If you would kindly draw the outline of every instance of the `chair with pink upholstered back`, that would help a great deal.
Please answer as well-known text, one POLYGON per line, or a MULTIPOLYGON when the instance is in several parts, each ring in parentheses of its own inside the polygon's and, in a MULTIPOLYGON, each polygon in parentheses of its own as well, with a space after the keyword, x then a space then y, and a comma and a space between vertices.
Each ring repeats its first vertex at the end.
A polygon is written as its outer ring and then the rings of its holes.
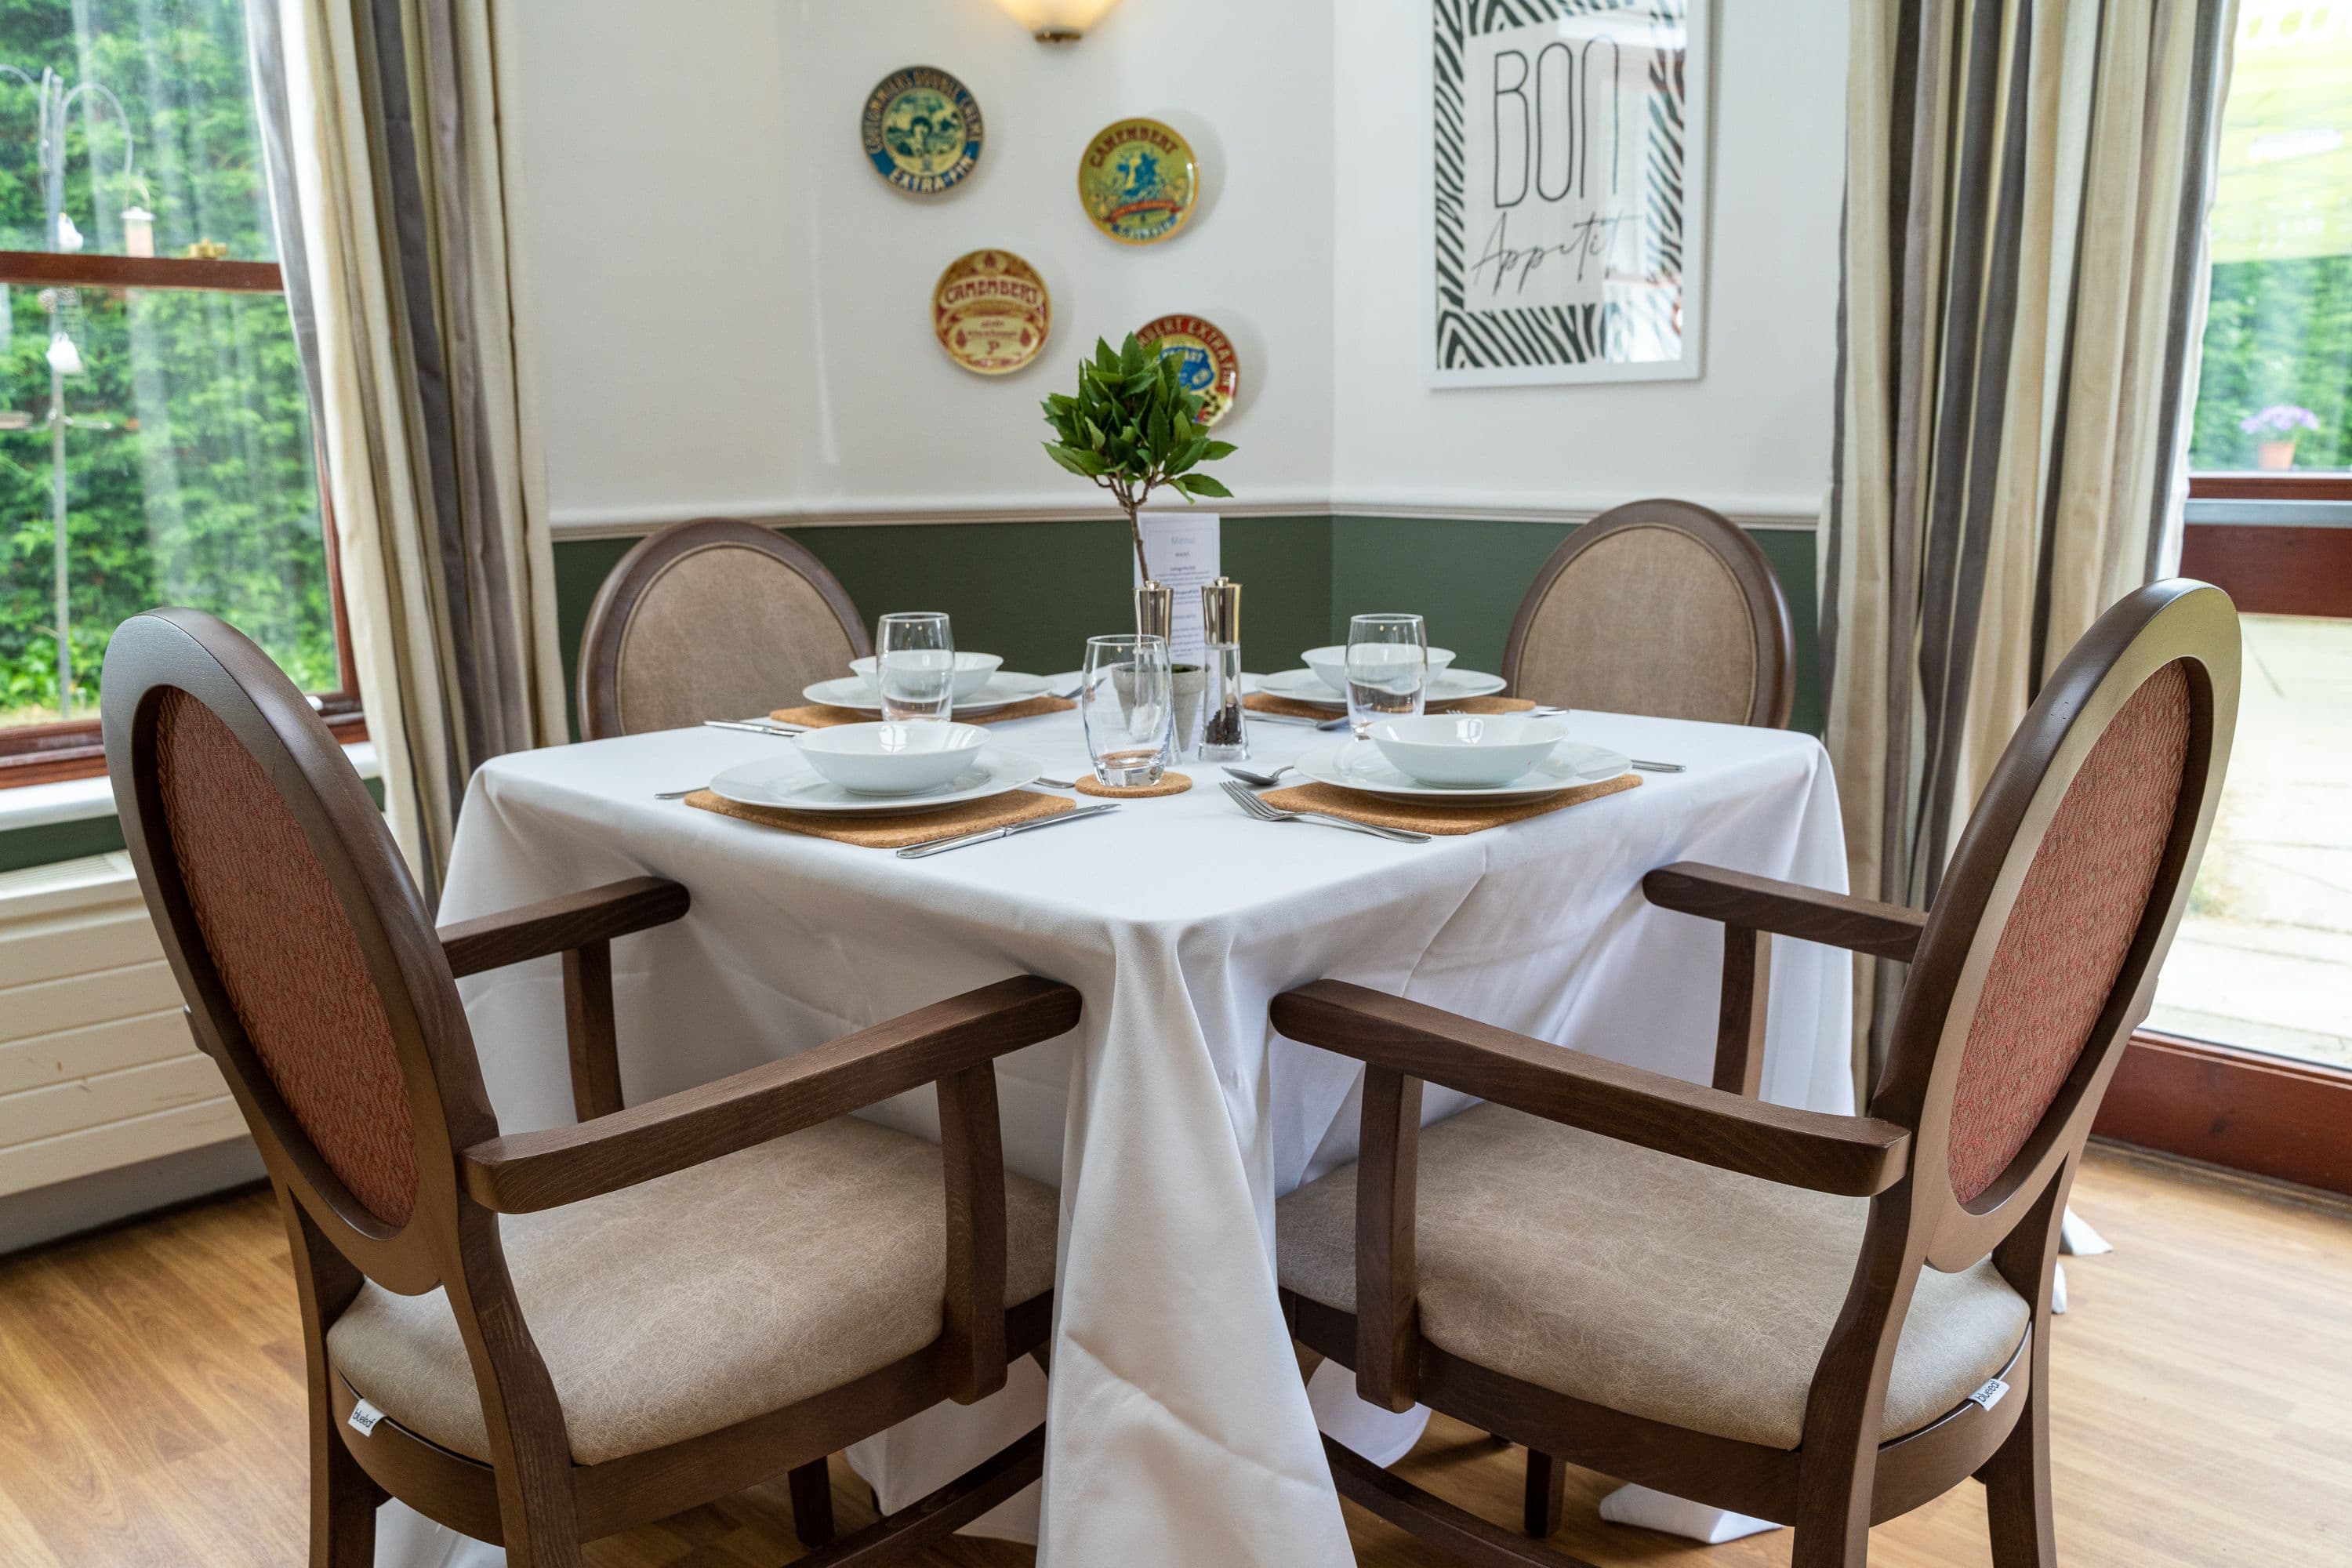
MULTIPOLYGON (((2241 665, 2236 612, 2220 589, 2176 580, 2139 590, 2105 614, 2056 669, 2004 752, 1926 914, 1695 864, 1666 866, 1644 879, 1651 903, 1723 923, 1727 952, 1715 1085, 1691 1085, 1349 984, 1322 980, 1276 999, 1272 1020, 1283 1034, 1367 1062, 1360 1162, 1299 1189, 1277 1205, 1282 1297, 1299 1340, 1355 1370, 1364 1397, 1400 1409, 1420 1400, 1530 1448, 1527 1532, 1557 1527, 1560 1458, 1708 1504, 1795 1525, 1794 1568, 1852 1568, 1865 1562, 1868 1529, 1976 1476, 1986 1483, 1996 1568, 2051 1568, 2049 1324, 2059 1222, 2095 1114, 2133 1027, 2145 1016, 2212 823, 2234 726, 2241 665), (1887 1068, 1861 1116, 1789 1110, 1754 1100, 1769 932, 1908 963, 1887 1068), (1424 1080, 1488 1102, 1423 1131, 1418 1114, 1424 1080)), ((1484 1563, 1566 1561, 1328 1445, 1342 1492, 1417 1534, 1484 1563)))
MULTIPOLYGON (((685 915, 686 889, 645 877, 436 931, 362 782, 299 691, 253 644, 211 616, 167 609, 124 621, 108 647, 101 707, 110 772, 131 853, 199 1043, 221 1068, 263 1154, 285 1218, 305 1333, 314 1565, 372 1565, 375 1507, 388 1495, 466 1534, 503 1544, 514 1568, 574 1568, 585 1542, 787 1475, 802 1539, 821 1546, 833 1535, 825 1456, 946 1398, 969 1403, 1003 1384, 1007 1359, 1042 1345, 1050 1313, 1057 1195, 1002 1169, 992 1059, 1074 1026, 1080 1003, 1069 986, 1018 976, 699 1088, 624 1109, 611 1033, 610 944, 685 915), (503 1136, 487 1096, 457 977, 561 953, 580 1124, 503 1136), (936 1082, 943 1148, 845 1114, 936 1082)), ((1042 1427, 923 1500, 803 1560, 866 1562, 913 1550, 1011 1496, 1040 1473, 1042 1427)))

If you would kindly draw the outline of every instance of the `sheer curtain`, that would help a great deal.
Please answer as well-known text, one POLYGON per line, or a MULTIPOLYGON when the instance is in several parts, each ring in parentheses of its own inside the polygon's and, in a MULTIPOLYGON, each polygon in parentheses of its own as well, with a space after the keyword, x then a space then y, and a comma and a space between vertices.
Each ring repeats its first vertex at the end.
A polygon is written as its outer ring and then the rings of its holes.
POLYGON ((310 384, 363 703, 383 770, 389 821, 428 894, 437 888, 467 777, 488 756, 567 739, 525 266, 520 252, 520 169, 500 100, 514 49, 511 0, 248 0, 247 14, 288 293, 310 384))
MULTIPOLYGON (((1958 831, 2044 676, 2104 608, 2174 561, 2213 146, 2236 0, 1855 0, 1851 21, 1846 203, 1835 454, 1822 548, 1822 633, 1830 751, 1838 772, 1854 890, 1916 908, 1929 904, 1958 831)), ((1896 965, 1857 965, 1857 1076, 1868 1088, 1901 976, 1896 965)))

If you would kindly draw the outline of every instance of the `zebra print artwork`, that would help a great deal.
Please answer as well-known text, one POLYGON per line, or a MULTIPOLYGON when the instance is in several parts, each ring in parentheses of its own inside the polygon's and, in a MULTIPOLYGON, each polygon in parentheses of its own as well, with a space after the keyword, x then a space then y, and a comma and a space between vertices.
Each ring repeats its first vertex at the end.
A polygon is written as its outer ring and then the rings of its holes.
POLYGON ((1698 374, 1698 271, 1704 253, 1707 0, 1433 0, 1433 381, 1444 385, 1693 377, 1698 374))

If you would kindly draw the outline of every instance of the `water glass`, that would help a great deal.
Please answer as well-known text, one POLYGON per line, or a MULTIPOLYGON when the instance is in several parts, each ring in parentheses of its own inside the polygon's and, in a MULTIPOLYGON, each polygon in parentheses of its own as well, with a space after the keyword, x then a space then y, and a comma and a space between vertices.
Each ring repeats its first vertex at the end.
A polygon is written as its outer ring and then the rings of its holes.
POLYGON ((1423 710, 1427 682, 1426 635, 1423 617, 1417 614, 1356 615, 1350 621, 1346 664, 1349 716, 1353 735, 1364 740, 1371 724, 1379 719, 1420 715, 1423 710))
POLYGON ((1078 705, 1096 779, 1107 787, 1149 786, 1160 783, 1171 761, 1174 724, 1173 677, 1168 640, 1159 636, 1096 637, 1088 639, 1078 705))
POLYGON ((890 723, 946 721, 951 719, 955 658, 949 615, 935 612, 889 613, 880 616, 876 634, 877 675, 882 718, 890 723))

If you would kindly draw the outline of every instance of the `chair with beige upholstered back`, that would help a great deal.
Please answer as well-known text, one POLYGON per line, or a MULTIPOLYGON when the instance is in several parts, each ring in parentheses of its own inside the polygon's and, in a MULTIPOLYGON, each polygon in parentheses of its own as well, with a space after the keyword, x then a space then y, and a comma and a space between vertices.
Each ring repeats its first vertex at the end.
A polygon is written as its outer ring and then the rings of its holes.
MULTIPOLYGON (((1364 1397, 1402 1410, 1419 1400, 1530 1448, 1527 1532, 1544 1535, 1559 1523, 1560 1458, 1708 1504, 1796 1526, 1793 1568, 1858 1568, 1871 1525, 1926 1504, 1972 1475, 1985 1481, 1996 1568, 2053 1568, 2049 1438, 2051 1292, 2063 1206, 2094 1118, 2132 1030, 2146 1016, 2215 813, 2234 724, 2241 669, 2236 612, 2220 589, 2179 580, 2139 590, 2105 615, 2054 672, 2000 761, 1927 914, 1698 865, 1669 865, 1644 879, 1650 902, 1724 924, 1727 958, 1715 1088, 1685 1083, 1353 985, 1324 980, 1276 998, 1271 1021, 1286 1037, 1366 1061, 1360 1160, 1278 1203, 1279 1281, 1295 1334, 1354 1371, 1364 1397), (1887 1069, 1862 1116, 1784 1109, 1753 1100, 1768 931, 1908 962, 1887 1069), (1424 1131, 1419 1114, 1424 1080, 1486 1101, 1424 1131)), ((1409 1530, 1484 1563, 1569 1561, 1421 1491, 1337 1445, 1328 1445, 1341 1492, 1409 1530)))
MULTIPOLYGON (((1040 1347, 1049 1326, 1057 1195, 1002 1169, 993 1058, 1076 1025, 1077 993, 1031 976, 1009 979, 713 1083, 623 1110, 613 1064, 610 942, 685 914, 685 889, 645 877, 436 931, 367 790, 300 692, 253 644, 211 616, 169 609, 124 621, 108 648, 101 706, 108 762, 129 848, 199 1042, 223 1070, 266 1163, 286 1223, 306 1342, 313 1565, 370 1568, 376 1506, 389 1495, 464 1534, 503 1544, 513 1568, 577 1568, 583 1542, 787 1475, 799 1533, 814 1546, 833 1534, 825 1456, 947 1398, 968 1403, 1003 1385, 1008 1358, 1040 1347), (487 1095, 457 977, 562 952, 581 1123, 503 1137, 487 1095), (936 1082, 942 1146, 848 1117, 847 1111, 936 1082)), ((923 1500, 803 1560, 814 1564, 910 1551, 1013 1495, 1042 1470, 1042 1427, 923 1500)))
POLYGON ((835 576, 807 549, 767 529, 731 519, 704 519, 673 525, 641 541, 615 565, 594 602, 583 638, 578 676, 581 738, 589 740, 689 726, 709 719, 742 719, 800 701, 803 689, 814 681, 847 674, 849 661, 871 653, 871 639, 854 604, 835 576))
POLYGON ((1717 512, 1682 500, 1649 500, 1620 506, 1576 528, 1539 571, 1513 623, 1501 671, 1512 694, 1562 707, 1778 727, 1787 723, 1793 700, 1791 623, 1784 596, 1766 558, 1748 534, 1717 512))

